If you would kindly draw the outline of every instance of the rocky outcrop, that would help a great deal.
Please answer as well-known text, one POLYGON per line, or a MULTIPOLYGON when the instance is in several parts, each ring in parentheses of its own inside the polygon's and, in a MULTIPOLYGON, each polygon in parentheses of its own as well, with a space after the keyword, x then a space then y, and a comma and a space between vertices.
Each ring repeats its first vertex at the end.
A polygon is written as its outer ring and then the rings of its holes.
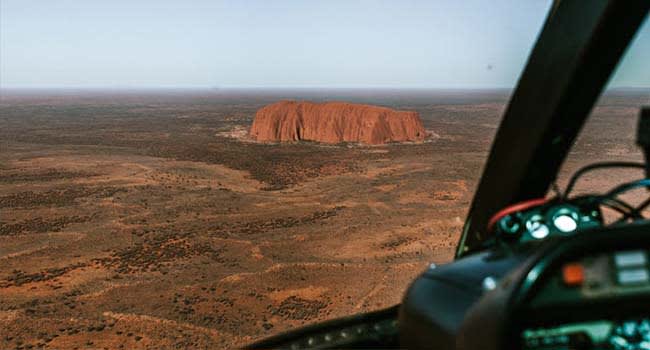
POLYGON ((257 112, 250 131, 250 136, 255 140, 264 142, 273 141, 291 141, 308 140, 326 143, 357 142, 367 144, 382 144, 391 142, 420 141, 425 139, 426 133, 417 112, 405 111, 398 111, 383 107, 341 102, 314 103, 309 102, 283 101, 263 107, 257 112))

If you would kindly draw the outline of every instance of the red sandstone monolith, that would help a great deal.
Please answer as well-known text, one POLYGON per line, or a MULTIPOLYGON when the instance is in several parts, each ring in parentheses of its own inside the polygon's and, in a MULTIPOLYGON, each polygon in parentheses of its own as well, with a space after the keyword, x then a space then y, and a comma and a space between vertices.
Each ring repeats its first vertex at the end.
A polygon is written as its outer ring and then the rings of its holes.
POLYGON ((306 140, 327 143, 354 142, 369 144, 382 144, 392 142, 417 141, 423 141, 427 135, 417 112, 409 111, 399 111, 384 107, 341 102, 314 103, 310 102, 282 101, 261 108, 256 114, 255 119, 250 130, 251 139, 264 142, 275 141, 293 141, 306 140))

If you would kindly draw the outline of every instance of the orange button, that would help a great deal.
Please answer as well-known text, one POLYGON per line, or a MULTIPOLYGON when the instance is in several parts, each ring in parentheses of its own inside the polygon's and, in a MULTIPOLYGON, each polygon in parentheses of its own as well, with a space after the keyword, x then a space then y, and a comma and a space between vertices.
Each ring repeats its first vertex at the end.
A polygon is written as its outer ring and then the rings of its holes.
POLYGON ((584 267, 579 263, 571 263, 563 266, 562 273, 563 282, 569 287, 573 287, 582 285, 584 281, 584 267))

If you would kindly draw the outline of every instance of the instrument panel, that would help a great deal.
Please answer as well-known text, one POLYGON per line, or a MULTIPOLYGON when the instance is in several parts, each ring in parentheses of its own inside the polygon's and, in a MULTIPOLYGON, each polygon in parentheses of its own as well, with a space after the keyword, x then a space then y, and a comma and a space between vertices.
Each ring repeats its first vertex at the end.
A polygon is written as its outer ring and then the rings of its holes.
POLYGON ((650 251, 642 250, 625 250, 610 253, 587 256, 576 261, 565 263, 555 272, 532 301, 531 305, 535 307, 541 307, 563 303, 572 303, 597 299, 614 298, 638 294, 650 293, 650 272, 649 263, 650 251))
POLYGON ((520 242, 539 241, 550 237, 569 236, 579 231, 602 226, 602 215, 599 209, 592 205, 576 205, 565 203, 549 203, 523 211, 510 213, 499 218, 495 223, 494 228, 499 238, 505 241, 516 241, 520 242))
MULTIPOLYGON (((650 295, 650 251, 642 250, 624 250, 588 256, 573 262, 564 263, 551 277, 532 300, 530 305, 539 310, 560 305, 575 305, 592 301, 609 300, 636 295, 650 295)), ((524 330, 522 334, 522 348, 528 350, 595 349, 650 350, 650 317, 612 320, 601 319, 579 323, 571 323, 553 327, 531 328, 524 330)))

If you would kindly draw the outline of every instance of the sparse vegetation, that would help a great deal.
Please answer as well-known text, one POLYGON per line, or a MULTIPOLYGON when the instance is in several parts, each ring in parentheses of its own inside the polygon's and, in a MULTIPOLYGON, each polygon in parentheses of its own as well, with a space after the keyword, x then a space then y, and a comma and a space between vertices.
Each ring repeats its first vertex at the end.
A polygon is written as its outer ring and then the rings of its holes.
MULTIPOLYGON (((311 142, 267 145, 241 141, 222 133, 248 127, 256 110, 279 96, 246 94, 196 94, 141 95, 31 96, 3 96, 0 112, 0 349, 58 348, 236 348, 251 340, 312 322, 383 307, 398 302, 409 281, 431 262, 449 261, 500 114, 508 97, 504 92, 478 92, 455 96, 423 92, 399 95, 350 95, 350 100, 419 111, 425 127, 439 136, 423 144, 395 144, 373 147, 354 145, 323 145, 311 142)), ((613 152, 604 157, 637 157, 626 130, 634 130, 636 110, 626 106, 639 103, 637 96, 629 96, 595 112, 599 128, 586 127, 587 134, 578 141, 577 160, 568 160, 565 172, 594 159, 603 160, 603 146, 613 152)), ((606 181, 585 183, 602 188, 606 181)))

